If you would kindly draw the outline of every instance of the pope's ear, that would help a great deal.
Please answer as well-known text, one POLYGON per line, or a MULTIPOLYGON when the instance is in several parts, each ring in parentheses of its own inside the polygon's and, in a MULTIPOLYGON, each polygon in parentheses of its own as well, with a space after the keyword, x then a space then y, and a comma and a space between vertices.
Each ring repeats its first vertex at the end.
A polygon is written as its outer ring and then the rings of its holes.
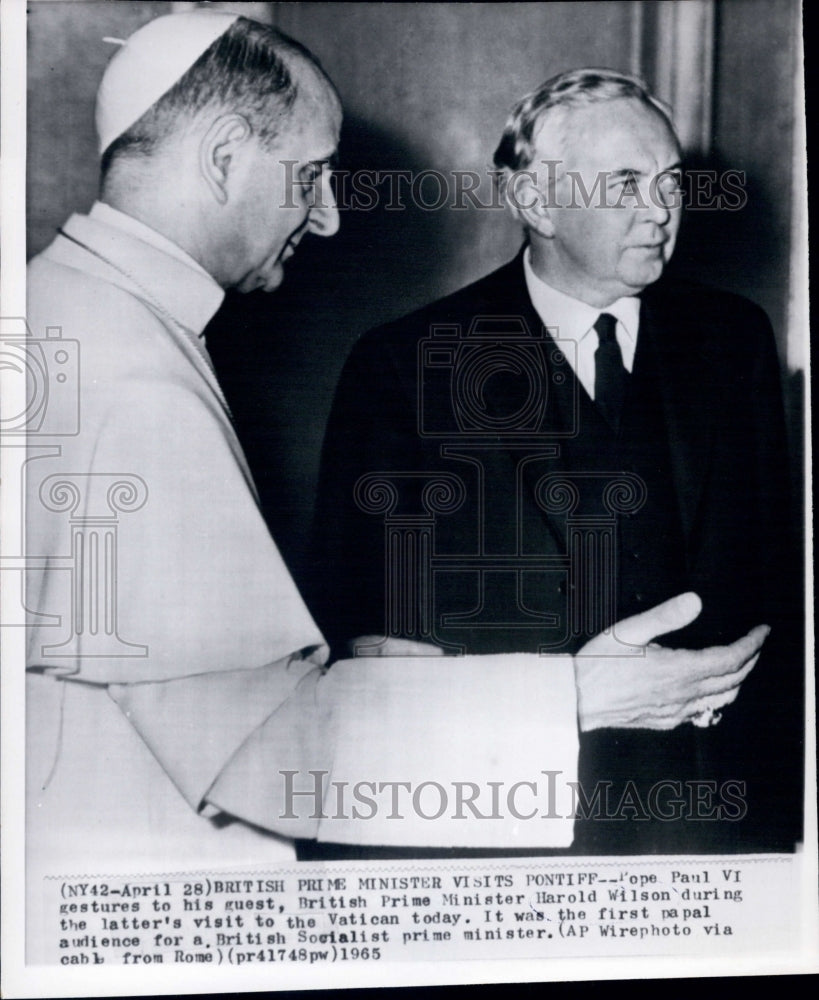
POLYGON ((213 121, 203 136, 199 148, 199 167, 201 175, 217 202, 223 205, 228 201, 228 181, 236 156, 252 136, 253 132, 248 120, 242 115, 233 114, 220 117, 213 121))
POLYGON ((548 197, 538 188, 536 171, 526 170, 520 170, 509 173, 505 179, 504 192, 506 202, 515 218, 526 227, 547 238, 553 235, 554 229, 548 206, 548 197))

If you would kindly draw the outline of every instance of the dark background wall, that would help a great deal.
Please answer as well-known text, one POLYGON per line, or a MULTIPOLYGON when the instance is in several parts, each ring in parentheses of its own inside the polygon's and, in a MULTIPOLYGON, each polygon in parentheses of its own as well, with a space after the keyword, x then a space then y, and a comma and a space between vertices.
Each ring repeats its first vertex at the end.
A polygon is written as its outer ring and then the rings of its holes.
MULTIPOLYGON (((674 267, 688 275, 743 293, 766 307, 776 329, 783 365, 798 364, 803 318, 793 302, 799 294, 794 219, 798 213, 799 178, 794 166, 800 4, 795 0, 666 0, 660 3, 631 2, 438 4, 324 3, 221 4, 273 22, 313 49, 337 85, 346 108, 340 162, 343 170, 438 170, 451 179, 453 170, 482 171, 481 203, 492 201, 487 166, 512 103, 550 75, 578 65, 603 65, 642 74, 679 111, 691 165, 746 171, 747 206, 738 212, 687 213, 674 267)), ((304 572, 322 433, 338 374, 353 340, 366 329, 456 288, 508 260, 521 244, 518 229, 502 209, 453 208, 451 196, 438 210, 422 210, 407 196, 402 209, 344 210, 340 232, 333 240, 306 239, 288 266, 286 282, 275 295, 228 296, 207 337, 259 485, 268 521, 297 578, 304 572)), ((93 121, 93 96, 112 49, 101 37, 124 37, 154 16, 193 5, 115 0, 37 1, 29 12, 28 196, 29 254, 43 248, 69 212, 88 209, 96 194, 96 154, 93 121)), ((786 380, 796 458, 799 465, 799 375, 786 380)), ((439 191, 432 181, 421 190, 431 204, 439 191)))

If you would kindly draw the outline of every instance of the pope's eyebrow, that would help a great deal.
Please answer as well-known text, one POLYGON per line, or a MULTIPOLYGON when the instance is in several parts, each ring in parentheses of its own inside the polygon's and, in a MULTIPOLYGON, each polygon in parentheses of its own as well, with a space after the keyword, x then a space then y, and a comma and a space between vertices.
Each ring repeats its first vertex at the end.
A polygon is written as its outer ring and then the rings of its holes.
POLYGON ((323 166, 328 166, 332 171, 338 168, 338 153, 336 151, 326 157, 309 161, 308 165, 325 167, 323 166))
POLYGON ((337 153, 334 153, 325 158, 312 160, 308 161, 300 167, 298 173, 299 179, 298 183, 303 184, 311 184, 316 182, 321 175, 325 167, 329 167, 331 171, 335 170, 337 166, 337 153), (306 180, 304 179, 306 175, 312 173, 315 175, 306 180))

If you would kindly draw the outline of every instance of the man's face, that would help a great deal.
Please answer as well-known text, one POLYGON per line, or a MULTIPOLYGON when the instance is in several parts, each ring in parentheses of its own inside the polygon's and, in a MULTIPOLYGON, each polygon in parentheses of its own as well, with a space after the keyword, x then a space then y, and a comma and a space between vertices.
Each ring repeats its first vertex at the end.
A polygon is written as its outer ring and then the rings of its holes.
POLYGON ((681 155, 676 138, 660 115, 635 99, 620 99, 568 110, 562 120, 547 120, 537 141, 537 171, 544 171, 542 159, 560 160, 553 191, 549 191, 549 219, 542 235, 533 232, 533 256, 543 261, 547 283, 591 305, 602 308, 623 296, 634 296, 659 278, 672 254, 680 222, 679 172, 681 155), (555 132, 562 136, 556 143, 555 132))
POLYGON ((341 122, 341 111, 329 90, 316 87, 314 92, 299 97, 273 148, 267 150, 254 138, 235 185, 231 233, 223 248, 223 258, 230 268, 230 285, 243 292, 257 290, 274 291, 284 279, 284 264, 294 253, 302 237, 308 232, 331 237, 339 227, 339 216, 331 186, 331 160, 336 152, 341 122))

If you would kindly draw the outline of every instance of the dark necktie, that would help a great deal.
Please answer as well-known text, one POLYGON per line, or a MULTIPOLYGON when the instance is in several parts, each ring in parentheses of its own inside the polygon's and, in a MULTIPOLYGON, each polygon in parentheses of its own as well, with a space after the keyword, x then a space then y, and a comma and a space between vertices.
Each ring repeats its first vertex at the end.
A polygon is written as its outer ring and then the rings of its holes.
POLYGON ((628 373, 624 367, 621 350, 616 338, 616 316, 602 312, 593 326, 599 337, 599 345, 595 353, 595 402, 606 420, 615 431, 618 429, 628 380, 628 373))

